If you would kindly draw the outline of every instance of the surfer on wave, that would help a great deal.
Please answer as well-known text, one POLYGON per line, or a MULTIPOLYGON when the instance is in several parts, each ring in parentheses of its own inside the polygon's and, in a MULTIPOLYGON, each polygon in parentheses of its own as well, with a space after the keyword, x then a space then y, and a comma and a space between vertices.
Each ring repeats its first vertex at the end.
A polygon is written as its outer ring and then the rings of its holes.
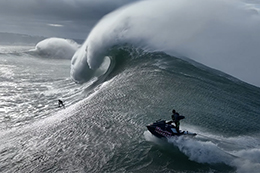
POLYGON ((65 106, 62 100, 58 99, 58 107, 62 107, 61 106, 65 109, 65 106))

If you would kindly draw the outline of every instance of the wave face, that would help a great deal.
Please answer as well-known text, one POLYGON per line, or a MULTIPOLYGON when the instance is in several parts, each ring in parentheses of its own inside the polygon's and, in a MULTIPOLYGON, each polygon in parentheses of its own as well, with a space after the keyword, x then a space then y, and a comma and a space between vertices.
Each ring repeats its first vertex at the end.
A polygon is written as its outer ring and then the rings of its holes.
POLYGON ((109 55, 109 49, 116 45, 129 44, 139 48, 152 52, 161 51, 173 56, 181 58, 189 58, 212 68, 217 69, 256 86, 260 86, 260 79, 254 76, 260 73, 258 66, 260 63, 260 37, 259 32, 260 28, 259 1, 240 1, 232 0, 228 1, 220 0, 198 0, 194 1, 184 0, 167 0, 157 1, 154 0, 150 1, 142 1, 119 9, 105 16, 94 28, 79 51, 73 57, 71 74, 74 79, 79 80, 84 80, 82 73, 87 73, 98 68, 103 61, 105 55, 109 55))
MULTIPOLYGON (((64 43, 65 39, 60 40, 50 39, 56 49, 53 50, 48 41, 38 46, 49 53, 51 58, 44 58, 38 53, 28 53, 28 47, 0 47, 0 161, 0 172, 12 173, 17 172, 168 172, 215 172, 258 173, 260 169, 260 139, 259 135, 260 123, 260 88, 240 81, 220 71, 227 65, 232 65, 235 74, 239 75, 238 71, 244 74, 257 70, 251 63, 257 62, 256 56, 260 54, 256 48, 259 38, 255 30, 259 28, 258 19, 258 6, 240 1, 203 0, 190 1, 185 0, 144 1, 124 7, 104 17, 92 31, 82 47, 77 50, 72 59, 56 59, 55 51, 68 47, 74 47, 69 43, 64 43), (146 125, 160 119, 170 120, 173 108, 186 117, 181 123, 180 129, 198 133, 195 138, 171 138, 166 141, 157 139, 147 131, 146 125), (244 66, 249 65, 248 71, 236 70, 246 60, 245 55, 248 59, 244 66), (66 109, 57 107, 57 101, 60 97, 64 102, 66 109), (74 79, 85 84, 79 85, 70 80, 69 71, 74 79), (93 78, 97 78, 95 85, 91 84, 93 78)), ((77 49, 71 49, 72 53, 77 49)))
POLYGON ((30 51, 44 57, 54 58, 65 59, 71 59, 76 51, 78 49, 80 45, 78 45, 75 41, 67 39, 59 38, 49 38, 39 42, 35 47, 36 48, 30 51))
POLYGON ((205 172, 258 173, 260 169, 260 139, 259 135, 260 123, 260 89, 253 86, 232 78, 226 74, 198 64, 194 62, 190 63, 162 52, 149 52, 127 45, 122 46, 115 46, 109 50, 110 57, 105 57, 105 61, 94 74, 106 79, 93 87, 87 83, 79 85, 69 79, 70 63, 69 59, 41 58, 22 52, 29 47, 6 47, 0 51, 0 93, 1 97, 0 108, 0 170, 5 173, 22 172, 172 172, 205 172), (180 129, 198 133, 195 138, 171 138, 166 141, 157 139, 147 131, 146 125, 160 119, 170 120, 173 108, 186 117, 181 123, 180 129), (67 108, 59 108, 57 101, 61 97, 67 108))

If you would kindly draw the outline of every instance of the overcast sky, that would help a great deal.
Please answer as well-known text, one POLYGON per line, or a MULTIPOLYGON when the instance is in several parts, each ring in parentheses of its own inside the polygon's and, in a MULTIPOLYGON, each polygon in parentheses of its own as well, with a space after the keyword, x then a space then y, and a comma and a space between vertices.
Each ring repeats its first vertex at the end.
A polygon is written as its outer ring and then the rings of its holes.
POLYGON ((53 36, 67 38, 85 39, 91 29, 98 21, 101 18, 108 13, 124 5, 139 0, 1 0, 0 3, 0 32, 20 33, 25 34, 43 36, 48 37, 53 36))

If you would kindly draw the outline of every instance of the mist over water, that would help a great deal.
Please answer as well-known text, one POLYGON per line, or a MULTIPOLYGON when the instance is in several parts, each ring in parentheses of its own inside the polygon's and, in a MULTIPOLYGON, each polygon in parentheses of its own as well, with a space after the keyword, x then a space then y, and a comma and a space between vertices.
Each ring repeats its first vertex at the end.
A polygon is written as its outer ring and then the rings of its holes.
POLYGON ((161 1, 143 1, 132 4, 117 10, 105 16, 94 28, 83 45, 78 54, 75 54, 72 66, 74 70, 72 74, 87 68, 96 69, 102 62, 104 56, 109 54, 108 49, 115 45, 128 44, 141 48, 147 51, 162 51, 174 56, 181 58, 189 58, 210 67, 224 72, 253 85, 260 86, 260 79, 255 76, 260 73, 258 66, 260 62, 260 36, 259 32, 260 28, 259 1, 239 1, 233 0, 229 1, 219 0, 198 0, 194 1, 184 0, 165 0, 161 1))

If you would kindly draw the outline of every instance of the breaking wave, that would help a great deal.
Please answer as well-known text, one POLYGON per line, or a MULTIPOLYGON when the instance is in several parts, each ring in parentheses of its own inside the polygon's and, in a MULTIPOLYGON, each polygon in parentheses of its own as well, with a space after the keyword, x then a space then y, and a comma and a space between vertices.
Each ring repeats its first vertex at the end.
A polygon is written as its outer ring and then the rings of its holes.
POLYGON ((72 40, 60 38, 48 38, 38 43, 35 47, 36 48, 30 51, 41 56, 53 58, 67 59, 71 59, 76 51, 80 46, 79 44, 72 40))
POLYGON ((82 46, 73 57, 71 74, 74 79, 79 81, 88 80, 90 75, 81 75, 84 73, 88 73, 92 74, 103 62, 105 56, 109 56, 109 49, 116 45, 128 44, 146 51, 153 52, 164 52, 172 56, 176 56, 180 58, 189 58, 210 67, 224 72, 248 83, 260 86, 260 79, 254 76, 260 73, 260 69, 258 68, 260 53, 260 37, 259 32, 260 28, 259 1, 241 1, 232 0, 228 1, 220 0, 198 0, 194 1, 184 0, 167 0, 159 1, 153 0, 151 1, 141 1, 121 8, 107 15, 95 26, 82 46))

